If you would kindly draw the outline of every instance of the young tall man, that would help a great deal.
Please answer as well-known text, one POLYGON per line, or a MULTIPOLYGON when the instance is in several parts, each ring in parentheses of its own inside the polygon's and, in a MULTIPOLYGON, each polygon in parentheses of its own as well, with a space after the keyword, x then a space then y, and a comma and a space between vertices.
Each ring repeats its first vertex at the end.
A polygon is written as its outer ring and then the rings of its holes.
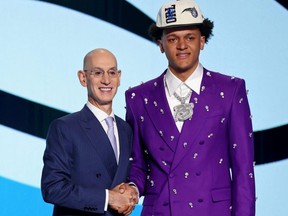
POLYGON ((126 119, 132 127, 134 133, 130 179, 138 188, 140 195, 144 196, 142 216, 154 215, 173 216, 183 215, 188 216, 255 216, 255 186, 253 162, 254 156, 253 134, 251 116, 247 98, 244 79, 242 79, 217 73, 203 67, 199 61, 199 54, 212 35, 213 22, 203 16, 197 4, 191 0, 181 0, 166 3, 160 8, 156 22, 150 28, 150 34, 159 47, 161 52, 166 54, 168 62, 168 67, 160 76, 141 85, 130 89, 126 93, 126 100, 127 108, 126 119))

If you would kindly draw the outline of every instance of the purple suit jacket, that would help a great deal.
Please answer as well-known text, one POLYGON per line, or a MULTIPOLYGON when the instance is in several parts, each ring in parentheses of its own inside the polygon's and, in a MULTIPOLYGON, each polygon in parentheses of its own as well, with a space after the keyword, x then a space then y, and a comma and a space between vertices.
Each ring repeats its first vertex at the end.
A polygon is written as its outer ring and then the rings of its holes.
POLYGON ((126 119, 134 131, 132 153, 133 160, 131 164, 130 180, 136 184, 141 195, 145 196, 143 204, 142 216, 150 215, 176 216, 180 215, 211 216, 255 216, 255 187, 253 161, 254 153, 253 134, 250 111, 247 98, 244 80, 205 70, 203 76, 200 94, 193 92, 190 102, 194 102, 194 112, 191 120, 186 120, 180 134, 177 129, 166 98, 163 79, 165 72, 159 77, 141 85, 130 89, 126 93, 126 104, 127 108, 126 119))
POLYGON ((105 196, 105 189, 110 189, 121 183, 126 181, 130 164, 129 158, 131 153, 132 137, 132 131, 129 125, 119 117, 115 116, 117 126, 119 134, 120 153, 119 164, 117 165, 113 150, 110 143, 107 135, 100 123, 86 105, 81 111, 67 115, 52 122, 50 126, 47 138, 47 144, 44 155, 44 164, 41 184, 42 194, 45 201, 54 204, 54 210, 53 215, 58 216, 107 215, 120 215, 113 211, 104 212, 105 196))

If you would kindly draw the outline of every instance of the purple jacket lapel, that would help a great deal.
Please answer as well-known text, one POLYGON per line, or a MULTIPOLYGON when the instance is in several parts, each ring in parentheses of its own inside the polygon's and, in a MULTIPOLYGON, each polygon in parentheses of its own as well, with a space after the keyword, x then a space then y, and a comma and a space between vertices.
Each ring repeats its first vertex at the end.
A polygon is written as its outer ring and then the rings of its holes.
POLYGON ((153 84, 153 87, 149 90, 147 95, 144 95, 145 107, 150 118, 160 135, 170 148, 173 152, 176 149, 177 139, 179 135, 179 132, 175 124, 175 122, 170 110, 166 97, 164 84, 163 80, 165 72, 160 75, 162 76, 157 78, 153 84))

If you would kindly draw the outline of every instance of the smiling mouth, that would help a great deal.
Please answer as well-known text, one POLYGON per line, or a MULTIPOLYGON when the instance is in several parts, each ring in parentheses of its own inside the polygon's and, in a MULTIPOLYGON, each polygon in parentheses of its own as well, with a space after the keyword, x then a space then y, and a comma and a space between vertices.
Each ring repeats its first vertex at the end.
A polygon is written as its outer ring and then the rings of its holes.
POLYGON ((187 53, 180 53, 175 55, 180 58, 185 58, 189 56, 189 54, 187 53))
POLYGON ((112 87, 99 87, 99 90, 106 92, 113 90, 112 89, 112 87))

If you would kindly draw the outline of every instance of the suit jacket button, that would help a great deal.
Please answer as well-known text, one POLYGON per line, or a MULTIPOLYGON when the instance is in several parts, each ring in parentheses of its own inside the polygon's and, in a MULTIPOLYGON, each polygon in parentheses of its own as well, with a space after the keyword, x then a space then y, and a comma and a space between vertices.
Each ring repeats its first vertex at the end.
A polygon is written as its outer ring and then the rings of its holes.
POLYGON ((168 201, 167 203, 163 203, 163 206, 168 206, 169 205, 168 201))
POLYGON ((205 200, 202 199, 198 199, 198 202, 201 203, 205 200))
POLYGON ((199 142, 200 145, 203 145, 204 143, 203 139, 202 141, 199 142))
POLYGON ((171 178, 173 178, 175 175, 176 174, 172 173, 168 176, 171 178))

